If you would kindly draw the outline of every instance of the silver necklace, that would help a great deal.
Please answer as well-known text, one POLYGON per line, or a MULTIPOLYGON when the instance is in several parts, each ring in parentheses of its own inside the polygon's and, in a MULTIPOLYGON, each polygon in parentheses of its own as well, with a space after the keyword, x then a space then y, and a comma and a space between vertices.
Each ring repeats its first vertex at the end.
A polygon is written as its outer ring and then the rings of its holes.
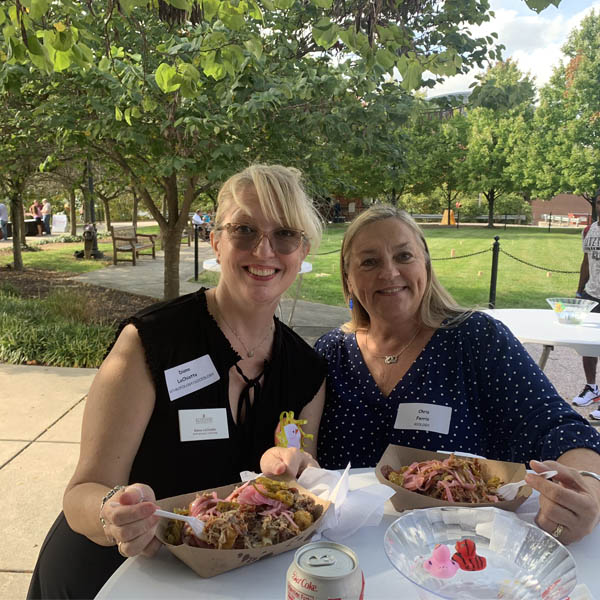
POLYGON ((397 363, 399 358, 408 348, 414 341, 420 332, 421 328, 419 325, 415 333, 412 337, 396 354, 384 355, 378 355, 370 351, 368 341, 369 334, 369 330, 367 330, 365 339, 367 351, 375 357, 383 359, 386 365, 392 365, 397 363))
POLYGON ((273 326, 272 322, 268 330, 266 335, 262 338, 260 342, 250 349, 246 345, 243 340, 232 326, 229 324, 220 310, 217 303, 215 298, 215 306, 217 314, 228 328, 232 332, 236 338, 240 343, 244 349, 246 353, 248 358, 252 358, 255 354, 256 350, 263 345, 263 344, 271 334, 273 330, 273 326))

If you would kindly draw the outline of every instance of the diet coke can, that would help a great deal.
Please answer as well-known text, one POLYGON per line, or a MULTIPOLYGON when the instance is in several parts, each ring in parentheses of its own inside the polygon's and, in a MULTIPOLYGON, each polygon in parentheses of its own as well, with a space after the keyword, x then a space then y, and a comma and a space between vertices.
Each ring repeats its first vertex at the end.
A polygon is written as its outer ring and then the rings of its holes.
POLYGON ((286 589, 286 600, 364 600, 364 576, 359 566, 356 554, 349 548, 341 544, 323 541, 310 543, 303 546, 296 551, 294 559, 287 572, 286 589))

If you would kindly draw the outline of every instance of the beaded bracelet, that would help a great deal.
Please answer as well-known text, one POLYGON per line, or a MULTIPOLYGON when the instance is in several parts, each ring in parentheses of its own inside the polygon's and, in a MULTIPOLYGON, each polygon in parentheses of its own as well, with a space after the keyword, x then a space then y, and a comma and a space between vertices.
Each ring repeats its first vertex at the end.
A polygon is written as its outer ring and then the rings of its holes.
POLYGON ((116 485, 110 490, 105 494, 101 501, 99 516, 100 521, 104 530, 106 526, 106 522, 102 515, 102 510, 107 501, 111 498, 118 492, 124 489, 127 486, 120 485, 116 485))

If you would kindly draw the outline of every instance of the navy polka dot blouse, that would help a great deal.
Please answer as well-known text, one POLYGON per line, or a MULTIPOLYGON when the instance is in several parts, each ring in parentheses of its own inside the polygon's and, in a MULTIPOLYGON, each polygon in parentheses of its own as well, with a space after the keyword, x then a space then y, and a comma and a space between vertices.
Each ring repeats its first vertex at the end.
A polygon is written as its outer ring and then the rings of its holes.
POLYGON ((323 468, 334 469, 344 468, 350 461, 353 467, 374 467, 389 443, 422 449, 470 452, 491 459, 525 463, 532 459, 553 460, 572 448, 589 448, 600 452, 600 434, 564 401, 522 345, 502 323, 483 313, 475 312, 457 327, 437 330, 417 359, 387 398, 380 391, 364 362, 354 334, 346 334, 339 329, 327 333, 316 342, 315 350, 328 360, 327 393, 318 439, 318 460, 323 468), (395 427, 399 405, 417 403, 449 407, 451 411, 433 408, 432 412, 451 414, 448 433, 402 427, 402 421, 395 427))

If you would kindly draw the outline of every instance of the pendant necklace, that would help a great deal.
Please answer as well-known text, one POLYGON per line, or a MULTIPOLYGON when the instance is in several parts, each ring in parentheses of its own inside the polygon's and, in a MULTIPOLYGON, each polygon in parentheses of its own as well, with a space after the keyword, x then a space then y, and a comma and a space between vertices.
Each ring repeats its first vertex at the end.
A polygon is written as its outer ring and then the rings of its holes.
POLYGON ((260 342, 250 349, 246 345, 242 339, 236 331, 227 321, 220 310, 217 303, 215 298, 215 308, 218 316, 233 334, 240 343, 244 349, 248 358, 252 358, 255 354, 255 351, 264 344, 264 343, 271 334, 273 330, 273 326, 272 322, 268 330, 266 335, 262 338, 260 342))
POLYGON ((383 359, 386 365, 393 365, 397 363, 399 358, 411 345, 419 334, 421 330, 421 326, 419 326, 415 333, 412 337, 396 354, 384 355, 378 355, 371 352, 369 348, 368 340, 369 334, 369 330, 367 330, 365 339, 367 351, 375 357, 383 359))

